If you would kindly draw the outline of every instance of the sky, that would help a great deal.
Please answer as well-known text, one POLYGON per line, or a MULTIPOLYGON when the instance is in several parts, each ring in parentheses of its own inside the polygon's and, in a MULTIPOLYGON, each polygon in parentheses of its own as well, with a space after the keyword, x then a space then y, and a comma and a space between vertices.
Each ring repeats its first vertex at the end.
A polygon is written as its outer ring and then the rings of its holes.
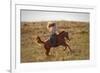
POLYGON ((54 20, 52 21, 57 20, 65 20, 69 21, 67 20, 72 21, 82 21, 89 22, 89 13, 82 13, 76 12, 78 13, 74 12, 61 12, 47 11, 38 11, 34 10, 36 11, 32 10, 21 10, 21 21, 27 21, 25 22, 29 21, 27 22, 32 21, 50 21, 54 20))

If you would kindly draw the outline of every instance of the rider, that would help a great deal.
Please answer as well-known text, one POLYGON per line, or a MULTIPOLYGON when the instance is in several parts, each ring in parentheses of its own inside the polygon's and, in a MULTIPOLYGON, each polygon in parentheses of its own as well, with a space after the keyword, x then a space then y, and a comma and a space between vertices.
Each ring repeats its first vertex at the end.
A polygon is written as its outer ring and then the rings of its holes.
POLYGON ((57 37, 57 28, 56 23, 52 22, 48 22, 47 29, 49 30, 50 34, 50 43, 53 44, 51 45, 55 47, 56 45, 57 39, 56 35, 57 37))

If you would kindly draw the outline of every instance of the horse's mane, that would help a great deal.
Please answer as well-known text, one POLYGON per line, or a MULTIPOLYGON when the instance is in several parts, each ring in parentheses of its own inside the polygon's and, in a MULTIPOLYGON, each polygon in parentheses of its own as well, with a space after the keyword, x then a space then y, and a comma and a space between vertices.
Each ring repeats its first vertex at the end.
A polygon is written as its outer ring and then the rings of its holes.
POLYGON ((59 35, 65 32, 66 31, 63 31, 59 33, 59 35))

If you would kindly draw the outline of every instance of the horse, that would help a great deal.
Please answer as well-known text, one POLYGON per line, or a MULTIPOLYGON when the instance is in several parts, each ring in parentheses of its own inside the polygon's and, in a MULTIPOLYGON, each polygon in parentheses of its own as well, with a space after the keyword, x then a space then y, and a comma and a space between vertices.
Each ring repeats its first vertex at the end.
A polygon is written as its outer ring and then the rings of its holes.
MULTIPOLYGON (((70 41, 68 32, 62 31, 62 32, 58 34, 56 38, 57 38, 56 46, 54 47, 60 46, 60 45, 65 47, 64 51, 65 51, 67 47, 68 47, 71 53, 72 53, 72 49, 70 47, 66 42, 66 38, 69 42, 70 41)), ((44 47, 46 51, 45 53, 48 57, 49 55, 50 49, 55 46, 51 46, 53 45, 51 44, 49 39, 45 41, 42 41, 38 35, 36 39, 38 43, 43 44, 44 44, 44 47)))

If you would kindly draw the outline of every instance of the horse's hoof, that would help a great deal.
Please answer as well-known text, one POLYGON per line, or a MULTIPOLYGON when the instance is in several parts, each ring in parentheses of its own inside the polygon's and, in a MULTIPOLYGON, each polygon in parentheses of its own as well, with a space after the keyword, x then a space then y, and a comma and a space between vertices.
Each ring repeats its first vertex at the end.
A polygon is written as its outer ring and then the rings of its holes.
POLYGON ((71 53, 74 53, 74 51, 71 51, 71 53))
POLYGON ((74 52, 71 51, 67 52, 67 55, 72 55, 73 53, 74 52))

